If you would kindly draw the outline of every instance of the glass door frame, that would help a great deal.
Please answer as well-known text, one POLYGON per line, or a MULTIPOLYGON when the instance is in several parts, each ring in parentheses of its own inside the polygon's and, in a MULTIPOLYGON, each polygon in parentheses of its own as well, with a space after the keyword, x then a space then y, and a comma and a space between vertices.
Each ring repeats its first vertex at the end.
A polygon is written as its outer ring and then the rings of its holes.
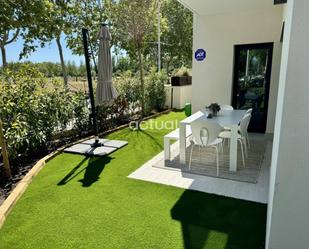
POLYGON ((250 49, 250 50, 255 49, 268 49, 270 52, 268 58, 266 71, 265 78, 265 83, 264 106, 263 110, 264 114, 263 120, 261 120, 262 124, 261 123, 261 128, 259 129, 252 130, 253 132, 264 133, 266 132, 267 120, 269 101, 269 97, 271 78, 272 67, 273 53, 274 45, 273 41, 268 43, 245 44, 234 45, 234 59, 233 76, 232 99, 232 105, 236 110, 237 106, 237 95, 239 88, 238 80, 239 76, 239 64, 238 62, 240 58, 240 51, 250 49))

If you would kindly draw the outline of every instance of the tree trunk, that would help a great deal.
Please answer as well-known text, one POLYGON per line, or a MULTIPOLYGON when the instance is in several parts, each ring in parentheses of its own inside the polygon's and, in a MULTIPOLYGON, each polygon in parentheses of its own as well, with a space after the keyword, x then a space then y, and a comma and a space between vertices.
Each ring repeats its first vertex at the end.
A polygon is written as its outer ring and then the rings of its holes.
POLYGON ((144 85, 144 68, 141 47, 142 46, 138 46, 138 56, 139 62, 140 76, 140 80, 141 96, 141 103, 142 115, 142 119, 145 115, 145 102, 144 85))
POLYGON ((60 36, 56 38, 56 42, 58 47, 59 54, 62 68, 62 72, 63 76, 64 84, 67 88, 68 85, 68 78, 67 74, 66 67, 64 60, 63 52, 62 47, 60 40, 60 36))
POLYGON ((7 61, 6 54, 5 46, 1 46, 1 50, 2 60, 2 65, 4 69, 7 65, 7 61))
POLYGON ((170 71, 170 67, 171 65, 172 59, 167 59, 166 62, 166 71, 168 75, 170 71))
POLYGON ((6 142, 4 137, 2 121, 0 119, 0 144, 2 152, 3 161, 4 165, 4 170, 6 177, 11 178, 12 174, 11 173, 10 167, 8 154, 7 149, 6 142))
POLYGON ((0 47, 2 58, 2 62, 3 68, 7 66, 7 60, 5 46, 15 41, 19 35, 20 31, 20 29, 17 29, 11 38, 10 40, 9 37, 9 31, 5 32, 2 37, 0 45, 0 47))

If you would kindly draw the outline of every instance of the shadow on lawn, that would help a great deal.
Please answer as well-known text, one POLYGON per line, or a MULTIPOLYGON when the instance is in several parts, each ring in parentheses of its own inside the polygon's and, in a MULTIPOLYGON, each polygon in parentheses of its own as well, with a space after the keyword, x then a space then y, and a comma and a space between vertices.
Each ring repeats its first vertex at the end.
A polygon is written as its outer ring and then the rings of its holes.
POLYGON ((172 218, 181 222, 184 248, 189 249, 193 248, 198 249, 205 248, 244 249, 260 249, 265 247, 266 213, 266 205, 203 193, 186 190, 171 211, 172 218))
POLYGON ((76 166, 60 181, 58 182, 57 186, 62 186, 66 184, 75 178, 79 175, 84 171, 84 178, 78 181, 81 182, 83 187, 89 187, 94 183, 98 181, 102 172, 107 164, 112 160, 112 158, 108 156, 103 156, 105 157, 86 157, 76 166), (85 167, 80 170, 81 166, 87 161, 88 161, 87 167, 85 167))
POLYGON ((145 135, 153 141, 155 145, 159 147, 161 149, 163 149, 163 147, 161 143, 159 142, 158 141, 156 138, 149 133, 143 130, 139 131, 136 132, 140 132, 145 135))
POLYGON ((139 140, 139 142, 143 141, 143 139, 148 138, 154 143, 151 143, 153 147, 157 147, 162 150, 163 150, 163 143, 160 143, 160 140, 164 141, 163 140, 161 136, 158 136, 157 138, 151 134, 151 132, 143 130, 132 130, 128 128, 129 129, 124 130, 124 131, 122 134, 122 135, 125 139, 126 140, 139 140))

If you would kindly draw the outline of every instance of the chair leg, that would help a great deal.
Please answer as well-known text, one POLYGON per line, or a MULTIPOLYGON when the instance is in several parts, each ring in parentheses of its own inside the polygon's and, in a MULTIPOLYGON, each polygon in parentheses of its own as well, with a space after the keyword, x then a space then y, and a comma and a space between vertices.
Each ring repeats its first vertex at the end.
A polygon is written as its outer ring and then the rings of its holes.
POLYGON ((247 131, 246 136, 248 146, 249 150, 251 146, 250 143, 249 134, 247 131))
POLYGON ((216 152, 217 159, 216 157, 217 161, 217 176, 219 176, 219 150, 218 146, 215 146, 216 152))
POLYGON ((242 156, 243 166, 246 167, 245 165, 245 161, 244 152, 243 144, 242 140, 237 140, 239 141, 241 146, 241 150, 242 156))
POLYGON ((165 160, 170 160, 170 139, 165 137, 164 140, 164 150, 165 160))
POLYGON ((224 161, 224 147, 222 142, 221 144, 221 148, 222 160, 222 164, 224 161))
POLYGON ((248 151, 246 139, 245 137, 242 139, 245 151, 246 159, 248 156, 248 151))
POLYGON ((190 155, 189 164, 189 170, 191 170, 192 157, 194 145, 192 144, 190 155))

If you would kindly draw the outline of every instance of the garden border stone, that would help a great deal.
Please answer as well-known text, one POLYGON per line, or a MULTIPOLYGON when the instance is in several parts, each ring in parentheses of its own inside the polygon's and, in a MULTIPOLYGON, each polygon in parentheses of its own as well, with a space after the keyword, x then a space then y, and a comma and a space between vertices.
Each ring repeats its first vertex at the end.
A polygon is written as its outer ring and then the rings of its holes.
POLYGON ((48 161, 52 159, 56 156, 60 154, 62 152, 60 150, 53 152, 50 154, 39 160, 34 166, 24 177, 17 185, 13 190, 9 196, 8 196, 0 207, 0 228, 2 227, 8 215, 19 199, 25 191, 30 183, 31 183, 33 179, 39 172, 48 161))
MULTIPOLYGON (((63 152, 64 149, 68 147, 82 142, 90 139, 95 137, 90 135, 90 137, 84 138, 61 147, 57 149, 53 152, 39 160, 32 168, 23 178, 16 186, 10 194, 0 206, 0 230, 5 223, 6 218, 17 202, 30 184, 35 176, 36 176, 45 165, 49 161, 63 152)), ((101 135, 106 135, 119 130, 125 128, 129 126, 129 124, 126 124, 113 129, 112 129, 100 134, 101 135)), ((172 110, 168 109, 168 110, 163 111, 147 117, 142 120, 148 120, 168 113, 172 110)))

